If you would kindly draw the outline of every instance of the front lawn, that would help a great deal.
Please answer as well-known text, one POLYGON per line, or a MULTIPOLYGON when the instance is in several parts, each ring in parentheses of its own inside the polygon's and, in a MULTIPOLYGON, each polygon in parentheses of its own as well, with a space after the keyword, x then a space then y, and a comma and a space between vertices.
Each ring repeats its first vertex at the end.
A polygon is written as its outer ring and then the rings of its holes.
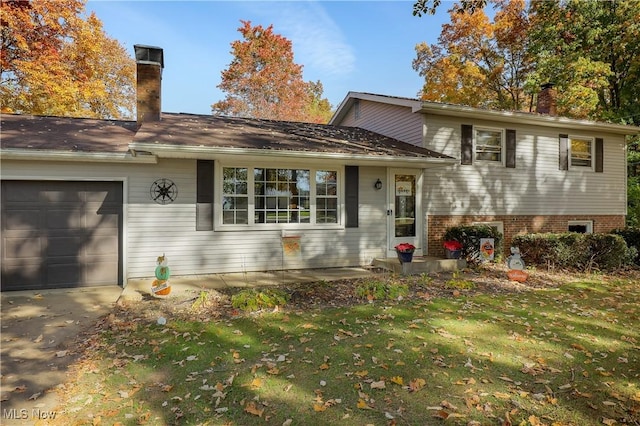
POLYGON ((410 292, 399 300, 357 299, 359 282, 322 283, 294 289, 292 303, 278 310, 248 314, 231 309, 223 295, 204 292, 182 303, 174 303, 170 313, 153 310, 156 299, 126 307, 105 318, 87 338, 84 359, 75 366, 73 379, 61 389, 64 399, 64 416, 60 419, 63 424, 308 425, 493 425, 589 425, 638 424, 640 409, 640 276, 636 273, 626 277, 584 276, 561 285, 511 286, 499 275, 491 281, 482 281, 483 273, 468 271, 454 277, 379 277, 383 281, 407 284, 410 292), (338 306, 324 294, 351 301, 338 306), (159 315, 166 316, 167 324, 157 324, 159 315))

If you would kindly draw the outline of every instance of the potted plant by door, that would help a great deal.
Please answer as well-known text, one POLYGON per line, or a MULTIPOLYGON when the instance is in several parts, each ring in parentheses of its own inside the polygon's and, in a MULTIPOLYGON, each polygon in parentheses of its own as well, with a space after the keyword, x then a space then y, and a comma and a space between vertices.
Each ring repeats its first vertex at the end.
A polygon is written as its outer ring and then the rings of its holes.
POLYGON ((444 241, 445 255, 446 259, 459 259, 461 255, 462 245, 460 242, 454 240, 450 241, 444 241))
POLYGON ((416 248, 415 246, 409 243, 402 243, 395 246, 396 252, 399 260, 401 264, 408 263, 412 262, 413 254, 416 248))

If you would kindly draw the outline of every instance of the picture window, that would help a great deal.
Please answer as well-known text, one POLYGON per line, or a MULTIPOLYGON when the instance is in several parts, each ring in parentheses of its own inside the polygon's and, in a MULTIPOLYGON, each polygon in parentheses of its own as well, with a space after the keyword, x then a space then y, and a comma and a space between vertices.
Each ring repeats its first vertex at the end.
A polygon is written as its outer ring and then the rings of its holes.
POLYGON ((252 225, 259 226, 289 224, 340 224, 339 170, 321 169, 246 167, 222 167, 222 225, 252 225))

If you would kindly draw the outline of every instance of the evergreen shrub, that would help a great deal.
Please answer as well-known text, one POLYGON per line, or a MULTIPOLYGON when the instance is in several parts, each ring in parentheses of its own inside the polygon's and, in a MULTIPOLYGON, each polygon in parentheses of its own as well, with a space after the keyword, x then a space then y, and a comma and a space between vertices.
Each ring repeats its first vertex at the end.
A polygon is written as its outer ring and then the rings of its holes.
POLYGON ((468 262, 479 262, 480 258, 480 240, 483 238, 494 238, 495 258, 498 259, 503 253, 502 248, 503 236, 496 228, 485 225, 466 225, 464 226, 457 226, 448 228, 444 234, 443 241, 457 241, 462 244, 462 258, 466 258, 468 262))
POLYGON ((612 271, 630 263, 635 255, 635 250, 630 250, 622 236, 611 234, 585 234, 568 232, 566 233, 544 233, 519 235, 513 238, 512 245, 519 247, 521 255, 527 265, 543 266, 549 269, 556 268, 583 271, 590 271, 594 269, 612 271))

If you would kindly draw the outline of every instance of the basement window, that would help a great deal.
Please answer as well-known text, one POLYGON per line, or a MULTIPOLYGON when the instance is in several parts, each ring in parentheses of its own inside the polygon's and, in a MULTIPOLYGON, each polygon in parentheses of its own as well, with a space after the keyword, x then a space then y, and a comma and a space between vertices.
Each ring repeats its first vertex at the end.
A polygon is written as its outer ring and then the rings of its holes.
POLYGON ((479 225, 488 226, 495 229, 498 232, 502 235, 504 235, 504 226, 502 221, 490 221, 488 222, 474 222, 473 225, 479 225))
POLYGON ((589 220, 578 220, 574 221, 568 221, 568 232, 585 233, 589 234, 593 233, 593 221, 589 220))

